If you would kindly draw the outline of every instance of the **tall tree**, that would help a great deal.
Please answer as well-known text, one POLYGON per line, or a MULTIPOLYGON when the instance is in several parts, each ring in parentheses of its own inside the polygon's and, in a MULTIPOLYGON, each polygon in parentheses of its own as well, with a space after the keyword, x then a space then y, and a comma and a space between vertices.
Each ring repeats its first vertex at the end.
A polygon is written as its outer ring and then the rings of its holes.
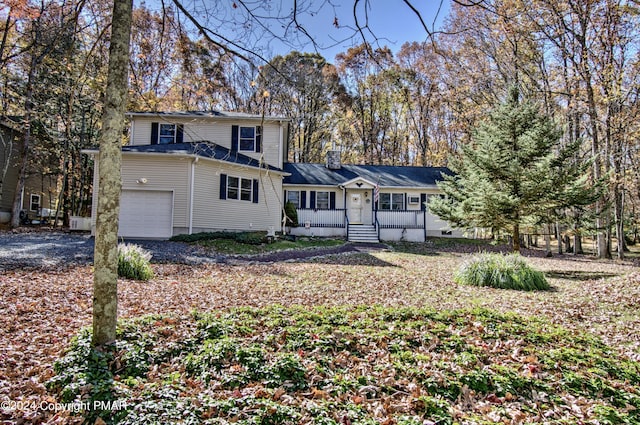
POLYGON ((333 131, 332 125, 331 108, 333 100, 343 89, 334 66, 330 64, 319 54, 302 53, 294 51, 285 56, 276 56, 267 66, 263 67, 256 85, 269 91, 269 113, 286 116, 292 119, 292 127, 290 145, 293 149, 292 158, 295 162, 322 162, 324 149, 329 148, 333 131))
POLYGON ((116 340, 117 310, 117 240, 121 182, 121 139, 124 128, 124 116, 127 99, 129 50, 133 0, 114 0, 109 53, 109 67, 100 141, 99 171, 100 175, 94 255, 93 336, 93 345, 100 346, 111 343, 116 340))
POLYGON ((511 88, 507 100, 490 114, 489 120, 480 125, 474 138, 474 143, 463 146, 461 158, 452 167, 456 174, 446 177, 440 186, 448 198, 434 200, 430 207, 434 213, 460 227, 484 227, 505 230, 512 236, 513 251, 520 251, 520 234, 523 225, 536 223, 549 209, 567 204, 565 196, 575 179, 567 179, 565 173, 558 172, 558 167, 573 154, 572 150, 560 147, 561 132, 550 118, 540 113, 539 108, 529 102, 520 102, 517 88, 511 88))

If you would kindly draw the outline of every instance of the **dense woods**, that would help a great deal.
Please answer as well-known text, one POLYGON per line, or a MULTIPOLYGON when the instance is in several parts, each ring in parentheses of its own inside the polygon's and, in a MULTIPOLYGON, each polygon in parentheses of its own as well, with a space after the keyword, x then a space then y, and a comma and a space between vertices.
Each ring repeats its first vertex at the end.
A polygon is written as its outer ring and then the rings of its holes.
MULTIPOLYGON (((191 11, 178 1, 154 8, 139 4, 134 8, 129 66, 129 110, 141 111, 202 110, 216 109, 282 115, 292 118, 289 160, 320 162, 328 149, 342 149, 344 161, 371 164, 446 166, 474 141, 475 132, 493 109, 506 101, 509 87, 514 87, 560 128, 559 147, 580 146, 564 164, 569 170, 577 164, 588 164, 586 187, 603 181, 597 201, 589 205, 566 203, 557 208, 539 200, 540 218, 527 223, 522 232, 550 233, 552 227, 572 239, 571 248, 580 251, 580 235, 598 235, 598 256, 624 255, 625 239, 618 234, 635 241, 640 190, 640 154, 637 141, 639 102, 639 6, 622 0, 488 0, 477 2, 454 1, 442 29, 395 50, 372 38, 331 58, 322 57, 322 52, 306 53, 302 42, 314 39, 303 27, 294 26, 298 48, 283 56, 269 55, 259 48, 258 41, 267 43, 277 37, 259 15, 239 1, 223 12, 221 4, 191 11), (242 30, 224 33, 223 20, 242 30)), ((14 147, 20 151, 22 177, 37 172, 57 177, 61 191, 58 205, 65 215, 84 213, 90 204, 91 165, 80 149, 97 144, 104 98, 111 16, 111 7, 103 2, 80 0, 10 0, 0 8, 0 116, 21 117, 23 130, 14 147)), ((282 15, 277 22, 295 22, 296 15, 282 15)))

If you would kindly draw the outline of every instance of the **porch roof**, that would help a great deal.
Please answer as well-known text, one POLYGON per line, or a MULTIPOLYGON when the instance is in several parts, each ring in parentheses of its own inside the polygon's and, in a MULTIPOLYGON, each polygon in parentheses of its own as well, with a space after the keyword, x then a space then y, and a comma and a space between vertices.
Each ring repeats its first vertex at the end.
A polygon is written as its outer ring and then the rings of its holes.
POLYGON ((442 179, 442 174, 451 175, 452 171, 445 167, 390 166, 382 165, 342 165, 340 169, 334 170, 329 169, 323 164, 293 163, 286 163, 283 170, 291 175, 285 177, 283 183, 287 184, 310 185, 338 186, 359 177, 378 184, 382 187, 420 187, 433 186, 442 179))

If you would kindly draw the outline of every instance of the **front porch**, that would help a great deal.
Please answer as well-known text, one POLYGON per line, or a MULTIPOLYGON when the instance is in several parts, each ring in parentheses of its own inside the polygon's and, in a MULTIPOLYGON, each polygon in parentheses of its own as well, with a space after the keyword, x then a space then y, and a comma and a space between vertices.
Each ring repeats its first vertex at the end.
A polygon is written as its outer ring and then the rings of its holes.
MULTIPOLYGON (((349 240, 358 240, 363 233, 370 234, 371 228, 379 241, 398 241, 402 240, 418 242, 424 242, 428 236, 440 236, 438 229, 428 229, 428 220, 431 214, 423 210, 372 210, 369 222, 351 223, 349 209, 336 209, 330 210, 299 208, 297 210, 299 226, 291 229, 291 234, 301 236, 330 237, 343 237, 349 240)), ((360 217, 366 216, 362 213, 360 217)))

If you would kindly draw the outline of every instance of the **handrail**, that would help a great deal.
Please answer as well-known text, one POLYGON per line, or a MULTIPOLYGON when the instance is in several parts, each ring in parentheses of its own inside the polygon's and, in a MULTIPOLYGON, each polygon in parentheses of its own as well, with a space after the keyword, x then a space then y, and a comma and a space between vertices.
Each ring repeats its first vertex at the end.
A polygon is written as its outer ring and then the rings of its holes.
POLYGON ((375 226, 377 234, 378 240, 379 242, 380 238, 380 224, 377 215, 377 209, 375 212, 375 226))
POLYGON ((348 210, 346 209, 344 209, 344 214, 346 226, 346 239, 348 242, 349 238, 349 225, 348 210))

